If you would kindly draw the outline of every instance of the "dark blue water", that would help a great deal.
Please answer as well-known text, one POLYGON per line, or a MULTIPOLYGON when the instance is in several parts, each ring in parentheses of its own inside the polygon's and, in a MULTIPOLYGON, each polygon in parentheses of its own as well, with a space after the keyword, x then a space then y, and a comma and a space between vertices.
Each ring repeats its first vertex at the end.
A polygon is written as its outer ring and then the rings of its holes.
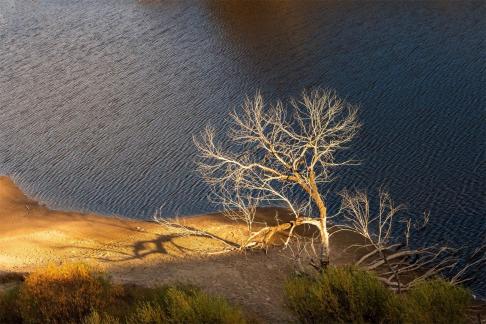
MULTIPOLYGON (((485 93, 486 83, 486 2, 393 2, 379 3, 276 1, 169 1, 145 3, 129 0, 1 0, 0 5, 0 173, 11 175, 29 194, 53 207, 148 218, 162 204, 166 215, 199 213, 216 210, 207 201, 207 189, 194 171, 195 150, 191 139, 209 122, 225 128, 229 110, 240 105, 245 96, 261 88, 267 99, 288 98, 312 87, 331 87, 348 100, 361 106, 360 117, 364 127, 348 153, 362 161, 360 166, 343 169, 337 181, 330 188, 330 201, 336 203, 333 194, 344 187, 367 188, 371 191, 385 184, 397 201, 408 203, 410 213, 420 214, 424 209, 430 210, 432 217, 429 231, 424 239, 472 248, 486 239, 485 93)), ((484 276, 473 283, 477 291, 486 292, 484 276)))

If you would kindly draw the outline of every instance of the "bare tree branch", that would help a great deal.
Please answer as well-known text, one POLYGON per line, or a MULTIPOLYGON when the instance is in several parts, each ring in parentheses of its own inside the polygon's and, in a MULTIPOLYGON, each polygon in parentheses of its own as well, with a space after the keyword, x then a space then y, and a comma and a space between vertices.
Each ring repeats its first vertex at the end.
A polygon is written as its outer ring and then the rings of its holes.
POLYGON ((468 279, 464 277, 470 269, 486 263, 486 256, 483 249, 482 256, 480 247, 478 256, 473 260, 467 261, 465 265, 461 265, 459 250, 445 246, 433 246, 412 248, 409 243, 414 232, 422 230, 429 221, 430 214, 425 211, 422 222, 413 223, 411 219, 404 217, 399 213, 403 208, 399 205, 395 205, 388 193, 384 191, 379 191, 379 200, 376 213, 372 213, 368 196, 364 190, 352 193, 345 191, 341 193, 342 199, 341 213, 345 220, 344 224, 338 226, 338 231, 350 231, 358 234, 365 238, 366 243, 361 246, 370 250, 357 261, 357 265, 376 272, 382 281, 394 290, 400 292, 408 289, 420 280, 439 275, 446 277, 453 283, 460 283, 468 279), (405 232, 401 234, 396 232, 398 223, 405 223, 405 232))
POLYGON ((255 97, 244 101, 241 112, 234 111, 231 115, 234 124, 227 137, 229 148, 216 141, 216 131, 208 126, 200 137, 194 139, 200 157, 198 167, 205 180, 212 188, 213 200, 221 205, 229 218, 246 222, 249 230, 249 245, 255 245, 254 238, 284 230, 293 235, 295 227, 306 223, 319 228, 321 244, 321 264, 327 265, 329 257, 329 241, 327 207, 322 186, 331 181, 334 170, 338 167, 355 163, 351 160, 341 161, 336 160, 336 153, 346 148, 356 134, 360 126, 357 120, 357 108, 340 99, 334 91, 320 90, 302 94, 301 100, 291 100, 289 105, 285 105, 281 102, 266 105, 261 94, 257 93, 255 97), (295 220, 286 225, 279 221, 278 227, 261 229, 256 233, 251 233, 257 206, 275 206, 284 207, 290 210, 295 220))

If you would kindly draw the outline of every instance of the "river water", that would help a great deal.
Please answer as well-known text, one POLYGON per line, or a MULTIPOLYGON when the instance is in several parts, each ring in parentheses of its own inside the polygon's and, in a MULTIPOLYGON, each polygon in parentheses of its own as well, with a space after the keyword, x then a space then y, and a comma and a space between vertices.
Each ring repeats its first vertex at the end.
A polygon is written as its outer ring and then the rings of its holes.
MULTIPOLYGON (((345 187, 367 188, 371 193, 383 184, 397 201, 407 203, 410 213, 420 214, 424 209, 430 210, 433 219, 424 240, 472 248, 484 241, 486 235, 485 158, 486 2, 387 2, 383 3, 276 1, 181 1, 139 2, 131 0, 1 0, 0 5, 0 173, 12 176, 27 193, 53 207, 148 218, 163 204, 163 215, 184 215, 213 211, 217 208, 208 202, 207 189, 194 170, 195 150, 191 139, 209 122, 223 128, 227 126, 227 113, 259 88, 269 100, 289 98, 314 87, 334 88, 342 96, 361 107, 360 117, 364 127, 348 153, 362 161, 361 165, 344 169, 330 188, 329 200, 335 205, 334 193, 345 187)), ((472 285, 484 294, 486 287, 484 275, 472 285)))

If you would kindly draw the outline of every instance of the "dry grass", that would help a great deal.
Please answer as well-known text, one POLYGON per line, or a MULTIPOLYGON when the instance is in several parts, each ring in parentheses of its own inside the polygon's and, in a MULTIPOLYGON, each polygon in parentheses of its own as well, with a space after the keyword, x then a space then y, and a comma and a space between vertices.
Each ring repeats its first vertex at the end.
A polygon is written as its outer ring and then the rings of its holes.
POLYGON ((195 287, 186 285, 165 286, 157 288, 127 287, 113 284, 105 273, 83 264, 68 264, 60 266, 50 266, 39 269, 27 276, 24 282, 12 289, 0 294, 0 323, 40 323, 83 323, 87 324, 146 323, 246 323, 245 318, 239 308, 232 305, 224 298, 207 294, 195 287))
POLYGON ((82 264, 68 264, 60 266, 51 265, 36 271, 27 277, 20 290, 18 301, 23 320, 28 323, 80 323, 94 308, 103 312, 122 292, 121 287, 113 285, 103 273, 82 264))

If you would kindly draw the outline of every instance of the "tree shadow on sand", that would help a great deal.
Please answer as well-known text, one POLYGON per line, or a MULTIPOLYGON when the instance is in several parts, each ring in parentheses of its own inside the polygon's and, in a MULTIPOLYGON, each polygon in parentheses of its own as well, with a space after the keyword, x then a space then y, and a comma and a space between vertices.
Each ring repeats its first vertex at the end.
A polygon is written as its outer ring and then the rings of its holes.
POLYGON ((195 233, 181 233, 159 234, 153 239, 136 241, 132 244, 128 244, 123 246, 119 246, 111 248, 109 245, 100 248, 76 246, 66 246, 58 247, 58 249, 73 249, 87 250, 117 254, 120 257, 101 257, 93 256, 88 258, 106 262, 121 262, 139 259, 140 260, 154 254, 169 255, 176 253, 179 254, 188 254, 196 252, 202 253, 207 252, 200 249, 186 246, 175 241, 178 239, 185 238, 201 238, 210 239, 215 238, 231 246, 238 247, 239 245, 234 242, 227 240, 212 234, 210 236, 203 231, 201 231, 194 229, 195 233), (130 248, 132 252, 127 252, 125 248, 130 248))
POLYGON ((161 235, 157 238, 152 240, 138 241, 133 244, 133 259, 137 258, 141 259, 151 254, 169 254, 169 251, 165 248, 168 243, 182 253, 195 252, 197 249, 186 247, 176 243, 174 239, 185 237, 197 237, 211 239, 216 239, 224 243, 233 247, 238 247, 240 246, 236 243, 225 239, 216 235, 207 233, 185 225, 185 229, 191 231, 190 232, 161 235), (150 246, 154 246, 151 249, 150 246))

